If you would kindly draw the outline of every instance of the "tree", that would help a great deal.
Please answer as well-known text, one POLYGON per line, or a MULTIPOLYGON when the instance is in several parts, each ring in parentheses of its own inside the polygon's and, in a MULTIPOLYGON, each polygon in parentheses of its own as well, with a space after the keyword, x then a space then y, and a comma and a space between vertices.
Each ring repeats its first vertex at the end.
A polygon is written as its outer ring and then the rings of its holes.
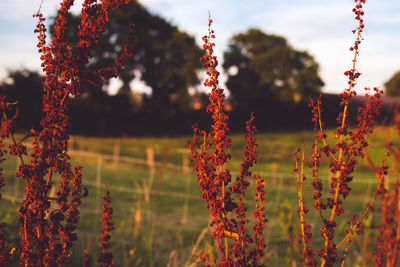
MULTIPOLYGON (((159 16, 151 14, 137 1, 133 0, 123 9, 117 11, 110 19, 107 30, 98 42, 105 45, 98 46, 93 52, 94 60, 89 63, 88 68, 104 67, 110 65, 118 55, 126 36, 129 22, 135 24, 135 40, 134 57, 129 61, 120 77, 122 85, 118 93, 130 95, 132 90, 130 84, 135 77, 139 79, 152 89, 151 96, 145 97, 142 105, 147 105, 143 108, 147 115, 159 118, 174 116, 177 112, 188 109, 189 97, 188 88, 195 85, 199 82, 197 75, 198 70, 201 66, 199 61, 202 51, 195 43, 194 38, 183 32, 159 16)), ((70 14, 70 20, 74 26, 69 29, 69 38, 75 39, 79 18, 70 14)), ((101 89, 87 86, 87 98, 99 93, 92 92, 101 89)))
MULTIPOLYGON (((134 55, 118 78, 122 83, 116 96, 110 96, 104 88, 100 88, 88 83, 81 84, 85 91, 79 100, 75 101, 71 110, 73 118, 77 114, 75 123, 72 127, 73 132, 81 132, 84 128, 87 134, 113 135, 130 134, 128 133, 143 134, 150 130, 154 134, 165 133, 176 128, 173 123, 190 131, 192 125, 182 123, 182 115, 192 111, 191 102, 191 97, 187 90, 199 82, 197 75, 201 65, 199 61, 203 51, 195 44, 194 38, 183 32, 159 16, 151 14, 137 0, 131 0, 124 9, 115 11, 110 18, 106 31, 99 40, 100 45, 90 52, 95 56, 86 66, 88 71, 112 65, 119 53, 128 32, 127 24, 131 23, 135 24, 135 40, 134 55), (151 95, 146 95, 138 92, 137 88, 130 88, 135 77, 151 88, 151 95), (168 127, 153 127, 159 123, 168 123, 168 127), (138 133, 138 125, 142 128, 138 133)), ((79 26, 79 17, 69 13, 70 21, 67 38, 72 44, 72 50, 77 41, 76 33, 79 26)))
POLYGON ((400 96, 400 71, 399 71, 393 75, 384 85, 386 94, 390 96, 400 96))
POLYGON ((267 34, 258 29, 251 29, 246 32, 234 35, 231 40, 228 50, 224 55, 224 62, 223 66, 228 75, 227 86, 231 94, 233 104, 238 108, 253 109, 255 104, 265 106, 267 104, 280 102, 287 103, 296 103, 307 99, 309 95, 314 95, 319 92, 323 83, 318 74, 318 66, 313 57, 306 52, 296 50, 290 46, 285 38, 279 36, 267 34))

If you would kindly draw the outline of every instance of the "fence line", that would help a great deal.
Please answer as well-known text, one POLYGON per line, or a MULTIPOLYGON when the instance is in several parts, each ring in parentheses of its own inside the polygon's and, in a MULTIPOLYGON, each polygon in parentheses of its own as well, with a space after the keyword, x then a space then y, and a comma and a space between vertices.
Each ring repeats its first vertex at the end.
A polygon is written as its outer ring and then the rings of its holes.
POLYGON ((91 152, 88 152, 80 150, 69 150, 70 155, 77 155, 86 157, 97 158, 101 158, 106 160, 110 160, 114 162, 120 162, 118 161, 129 163, 144 165, 151 167, 153 166, 156 167, 163 167, 174 170, 183 171, 187 171, 188 167, 189 164, 187 160, 183 160, 184 165, 178 165, 170 163, 154 161, 154 157, 153 159, 149 158, 145 159, 131 157, 125 156, 120 156, 116 157, 115 155, 107 154, 103 154, 91 152))
MULTIPOLYGON (((149 191, 141 189, 132 188, 121 186, 111 185, 107 185, 111 192, 112 191, 120 192, 137 194, 142 195, 151 194, 149 195, 162 196, 166 196, 180 198, 185 198, 187 194, 180 192, 159 191, 153 190, 149 191)), ((105 188, 105 185, 96 183, 97 182, 84 181, 83 184, 86 185, 99 188, 105 188)), ((196 193, 196 195, 192 194, 189 194, 189 198, 193 199, 197 199, 199 197, 196 193)))
MULTIPOLYGON (((131 157, 110 155, 81 151, 72 150, 70 154, 76 154, 97 159, 95 181, 82 181, 85 186, 95 187, 96 208, 91 209, 85 208, 80 208, 80 212, 89 216, 91 215, 96 217, 96 224, 100 224, 100 217, 102 213, 100 208, 101 204, 101 188, 106 187, 102 182, 102 169, 104 160, 110 160, 115 163, 120 161, 130 163, 146 165, 150 170, 150 177, 148 177, 148 182, 149 188, 144 182, 144 188, 121 186, 113 184, 108 185, 110 192, 122 192, 143 195, 147 203, 150 201, 149 195, 156 196, 165 196, 183 199, 182 212, 182 216, 180 222, 182 227, 188 222, 189 199, 201 201, 199 194, 193 194, 189 193, 192 175, 190 176, 188 155, 183 153, 182 162, 182 166, 164 162, 158 162, 154 161, 154 151, 148 149, 146 154, 148 159, 140 159, 131 157), (156 165, 162 169, 167 168, 169 169, 182 171, 186 178, 185 192, 174 192, 168 191, 152 190, 152 185, 154 178, 156 165)), ((292 174, 278 172, 278 163, 272 163, 271 168, 272 172, 261 172, 260 175, 270 178, 270 183, 274 189, 278 191, 275 197, 267 200, 266 206, 268 210, 278 211, 287 191, 292 193, 297 192, 295 180, 292 174), (293 182, 291 186, 285 185, 284 180, 288 178, 293 182)), ((369 187, 366 191, 366 195, 361 195, 353 196, 353 200, 357 199, 366 202, 369 198, 370 189, 374 183, 377 183, 377 179, 367 178, 355 180, 354 182, 363 183, 368 183, 369 187)), ((88 236, 90 239, 98 236, 89 231, 80 229, 80 232, 83 236, 84 242, 88 242, 88 236)), ((23 201, 15 195, 14 196, 2 194, 3 198, 14 203, 23 201)), ((273 227, 278 223, 271 219, 270 224, 266 232, 266 238, 271 238, 273 227)), ((113 242, 123 245, 128 244, 123 238, 113 239, 113 242)), ((243 200, 247 205, 251 205, 255 203, 250 200, 243 200)), ((239 175, 239 172, 233 170, 232 175, 239 175)), ((16 193, 18 188, 14 187, 14 194, 16 193)), ((322 180, 330 180, 329 176, 322 180)), ((153 222, 159 220, 152 218, 153 222)), ((354 213, 354 210, 347 211, 354 213)))
MULTIPOLYGON (((181 171, 188 175, 190 169, 187 155, 183 154, 182 165, 177 165, 172 163, 160 162, 156 161, 152 161, 148 159, 143 159, 125 156, 118 156, 117 161, 123 162, 144 165, 149 166, 160 167, 173 170, 181 171)), ((275 161, 272 164, 272 172, 256 172, 266 178, 270 177, 274 180, 277 178, 293 178, 294 177, 292 173, 284 172, 278 172, 278 165, 275 161)), ((70 155, 77 154, 83 156, 95 158, 99 158, 116 161, 114 160, 116 159, 114 155, 89 152, 77 150, 70 150, 70 155)), ((358 183, 367 184, 374 183, 378 181, 376 177, 367 177, 360 179, 354 179, 351 183, 358 183)), ((235 176, 237 176, 241 173, 238 171, 231 171, 230 173, 235 176)), ((319 178, 326 181, 330 181, 330 177, 324 176, 319 178)))
MULTIPOLYGON (((115 163, 118 162, 123 162, 144 165, 150 168, 156 167, 160 168, 164 168, 172 170, 181 171, 185 174, 189 174, 191 169, 189 165, 189 156, 190 150, 186 148, 177 148, 176 151, 180 154, 182 154, 182 165, 173 164, 166 161, 162 162, 154 160, 154 146, 146 146, 146 159, 126 156, 120 156, 120 142, 116 140, 113 150, 113 154, 105 154, 85 151, 81 149, 79 150, 72 149, 73 145, 71 143, 75 141, 71 138, 69 153, 71 155, 77 155, 91 158, 95 158, 105 160, 109 160, 115 163)), ((258 174, 266 178, 270 177, 275 185, 276 178, 294 178, 293 174, 288 172, 278 172, 279 167, 277 162, 271 162, 271 172, 255 172, 258 174)), ((377 182, 377 177, 365 177, 361 179, 354 179, 351 183, 356 183, 369 184, 377 182)), ((237 176, 239 175, 239 171, 231 171, 231 175, 237 176)), ((323 176, 321 180, 329 181, 331 177, 323 176)), ((24 143, 27 147, 31 147, 31 143, 24 143)), ((390 182, 393 183, 392 178, 390 182)))
MULTIPOLYGON (((109 183, 108 187, 111 192, 120 192, 141 195, 149 199, 149 195, 154 196, 163 196, 182 199, 182 216, 180 220, 183 226, 188 220, 189 200, 196 200, 201 201, 199 194, 190 194, 191 179, 195 179, 191 173, 189 162, 189 149, 184 149, 176 150, 182 157, 182 164, 180 165, 167 162, 167 156, 168 150, 164 152, 163 162, 155 161, 154 147, 150 146, 144 147, 146 158, 139 158, 124 156, 120 155, 120 143, 116 143, 113 150, 113 154, 104 154, 79 150, 69 149, 69 154, 89 158, 93 158, 95 163, 95 177, 94 181, 83 181, 84 186, 94 187, 96 208, 80 208, 80 211, 87 216, 96 216, 96 223, 100 224, 101 208, 101 194, 102 190, 105 186, 102 180, 103 173, 102 171, 106 160, 115 163, 121 162, 146 166, 150 172, 149 177, 145 177, 143 187, 127 186, 121 186, 109 183), (161 169, 157 175, 161 176, 165 169, 182 172, 182 174, 186 179, 186 183, 182 192, 161 191, 157 189, 153 191, 152 186, 156 174, 155 168, 161 169)), ((288 192, 292 193, 297 192, 296 184, 296 180, 291 172, 280 172, 279 165, 277 162, 272 162, 270 166, 271 172, 256 172, 266 179, 266 189, 268 192, 268 186, 278 191, 276 195, 267 200, 266 206, 271 210, 278 210, 283 200, 288 192), (290 181, 290 185, 284 183, 290 181)), ((354 195, 352 199, 357 199, 364 202, 368 199, 372 189, 378 182, 376 178, 366 177, 352 180, 352 183, 369 185, 366 194, 354 195)), ((2 194, 2 198, 15 204, 23 201, 22 197, 18 197, 21 188, 20 181, 15 181, 13 190, 9 190, 10 194, 2 194)), ((80 230, 80 232, 90 238, 97 238, 97 234, 87 231, 80 230)), ((271 219, 270 226, 266 233, 269 238, 273 230, 271 226, 275 225, 276 221, 271 219)), ((125 239, 119 238, 112 241, 121 244, 126 244, 125 239)), ((320 178, 326 182, 332 177, 325 175, 320 178)), ((230 175, 235 176, 239 175, 239 171, 232 171, 230 175)), ((255 203, 250 200, 245 200, 246 204, 255 203)), ((10 170, 4 173, 12 174, 16 173, 10 170)), ((388 179, 391 184, 394 179, 388 179)), ((351 213, 356 211, 348 210, 351 213)), ((296 210, 296 205, 292 207, 296 210)), ((19 166, 18 161, 15 165, 19 166)), ((157 179, 154 183, 157 185, 157 179)))
MULTIPOLYGON (((146 196, 145 197, 148 203, 150 196, 164 196, 184 199, 182 210, 183 211, 182 222, 186 222, 190 199, 200 200, 199 194, 190 194, 191 179, 194 179, 190 171, 188 149, 183 149, 177 150, 182 156, 182 165, 175 164, 166 162, 168 151, 164 151, 163 162, 154 161, 154 148, 150 146, 146 148, 146 159, 118 155, 120 154, 119 142, 113 150, 114 154, 104 154, 84 151, 82 150, 69 150, 70 154, 96 159, 95 176, 95 181, 87 181, 83 180, 83 184, 95 188, 96 207, 100 207, 101 203, 101 189, 104 188, 104 181, 102 181, 102 172, 104 161, 108 160, 114 163, 119 162, 123 162, 143 165, 148 167, 150 171, 149 177, 144 181, 143 188, 132 186, 120 186, 113 184, 107 185, 111 192, 123 192, 146 196), (185 190, 180 192, 160 191, 158 187, 153 190, 153 181, 157 186, 158 179, 155 180, 155 167, 161 168, 158 176, 162 176, 163 171, 167 169, 175 171, 181 171, 186 178, 185 190)), ((274 162, 271 165, 271 172, 258 172, 261 176, 265 178, 270 186, 279 191, 273 202, 279 204, 282 196, 280 190, 285 190, 285 192, 297 192, 295 179, 292 173, 278 172, 279 168, 278 163, 274 162), (293 186, 285 185, 284 180, 289 181, 293 186)), ((352 183, 369 185, 366 191, 367 196, 377 182, 376 178, 365 177, 365 178, 352 180, 352 183)), ((17 180, 14 185, 13 196, 4 193, 2 197, 13 202, 22 202, 22 199, 18 199, 18 194, 20 190, 20 186, 17 180)), ((330 180, 330 176, 326 175, 320 178, 326 181, 330 180)), ((230 175, 235 176, 239 175, 239 171, 232 171, 230 175)), ((12 170, 4 172, 9 174, 14 172, 12 170)), ((393 179, 388 178, 389 182, 394 183, 393 179)), ((356 197, 362 199, 366 197, 356 197)), ((249 203, 252 201, 245 201, 249 203)))
MULTIPOLYGON (((144 195, 149 194, 155 196, 164 196, 180 198, 187 198, 196 200, 200 200, 199 194, 191 194, 179 192, 161 191, 157 191, 155 190, 149 191, 141 189, 132 188, 120 186, 111 185, 107 185, 111 192, 116 192, 131 193, 140 195, 144 195)), ((13 202, 18 202, 18 203, 22 202, 22 198, 2 193, 2 198, 13 202)), ((279 190, 285 189, 285 192, 297 192, 297 188, 293 187, 289 187, 281 184, 274 188, 279 190)), ((105 188, 105 185, 103 184, 98 185, 96 182, 83 181, 83 185, 99 188, 105 188)), ((353 198, 363 200, 368 199, 365 197, 357 196, 353 196, 353 198)), ((252 203, 252 201, 243 200, 248 203, 252 203)), ((369 189, 368 192, 369 194, 369 189)))
MULTIPOLYGON (((182 165, 178 165, 171 163, 154 161, 154 151, 152 147, 147 147, 146 153, 147 159, 136 158, 132 157, 116 155, 121 150, 118 148, 114 149, 115 154, 104 154, 84 151, 82 150, 71 150, 69 151, 71 155, 77 155, 85 157, 97 159, 95 182, 87 181, 83 181, 83 184, 96 188, 96 198, 101 200, 101 197, 99 189, 104 187, 102 180, 102 167, 104 160, 109 160, 113 162, 123 162, 148 166, 151 172, 148 191, 136 188, 132 188, 114 185, 109 185, 110 190, 118 192, 125 192, 144 195, 148 194, 153 195, 160 195, 180 198, 184 198, 185 205, 187 205, 187 199, 195 199, 199 196, 188 196, 190 185, 189 179, 191 179, 189 163, 188 150, 184 149, 178 150, 182 155, 182 165), (155 167, 177 171, 182 171, 184 175, 188 177, 185 190, 187 192, 165 192, 151 189, 155 173, 155 167)), ((266 179, 270 179, 271 185, 276 186, 278 182, 284 179, 292 179, 294 184, 295 179, 292 173, 278 172, 278 164, 274 161, 271 165, 271 172, 256 172, 266 179)), ((377 178, 366 177, 361 179, 354 179, 352 183, 366 184, 370 186, 377 183, 377 178)), ((19 184, 17 181, 14 186, 14 195, 17 195, 19 188, 19 184)), ((325 181, 329 181, 331 177, 327 176, 322 176, 321 179, 325 181)), ((239 171, 232 171, 231 176, 239 176, 239 171)), ((389 177, 388 182, 393 184, 394 180, 389 177)), ((14 173, 13 171, 5 171, 6 174, 14 173)), ((16 162, 18 167, 18 158, 16 162)))

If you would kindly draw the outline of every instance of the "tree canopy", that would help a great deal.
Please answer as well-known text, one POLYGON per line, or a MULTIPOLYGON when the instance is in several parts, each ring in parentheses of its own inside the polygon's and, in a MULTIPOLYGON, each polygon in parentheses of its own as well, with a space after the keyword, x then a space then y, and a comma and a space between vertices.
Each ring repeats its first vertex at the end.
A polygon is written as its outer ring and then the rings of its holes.
POLYGON ((239 107, 247 106, 249 108, 256 103, 264 103, 263 105, 274 102, 296 103, 305 99, 310 95, 313 95, 319 92, 323 84, 318 72, 319 67, 312 56, 306 52, 296 50, 290 46, 285 38, 275 35, 267 34, 258 29, 249 29, 247 32, 234 35, 231 39, 229 47, 224 56, 224 62, 223 66, 228 75, 227 86, 231 94, 233 104, 239 107))
POLYGON ((399 71, 396 73, 384 84, 385 88, 385 93, 390 96, 400 96, 400 71, 399 71))
MULTIPOLYGON (((177 114, 191 110, 191 103, 188 89, 199 84, 198 71, 201 67, 200 60, 203 51, 197 46, 193 37, 174 26, 164 19, 147 11, 148 10, 135 0, 129 3, 124 9, 118 10, 109 18, 106 31, 99 40, 100 45, 92 51, 94 58, 87 65, 87 69, 95 69, 112 65, 120 52, 128 33, 129 22, 135 24, 135 40, 134 55, 118 78, 123 82, 118 92, 118 101, 108 101, 111 99, 103 89, 84 83, 85 93, 79 101, 80 108, 85 107, 87 119, 94 118, 102 122, 96 126, 101 133, 113 123, 104 117, 114 118, 118 115, 113 113, 117 110, 121 110, 120 104, 124 106, 122 110, 126 113, 130 109, 130 114, 136 113, 136 119, 150 120, 171 119, 177 114), (150 95, 139 93, 137 89, 142 88, 132 88, 132 82, 135 78, 140 80, 152 90, 150 95), (115 115, 103 114, 107 110, 115 115), (118 107, 111 107, 114 103, 118 107), (93 111, 94 115, 87 114, 93 111)), ((79 22, 79 16, 70 14, 71 25, 69 29, 69 37, 74 44, 79 22)), ((120 118, 125 117, 124 127, 130 127, 128 122, 134 120, 125 114, 120 118)), ((123 132, 129 132, 129 129, 124 129, 123 132)))
MULTIPOLYGON (((125 69, 121 78, 123 84, 119 92, 129 92, 129 84, 137 75, 144 83, 152 88, 152 100, 164 99, 163 105, 174 102, 175 97, 171 96, 177 94, 181 96, 186 94, 188 88, 198 83, 197 71, 201 66, 199 61, 202 51, 195 43, 194 38, 172 25, 164 19, 156 15, 149 13, 141 4, 136 1, 131 1, 125 8, 114 12, 107 25, 107 29, 99 41, 101 45, 93 51, 94 59, 88 65, 89 68, 98 66, 105 67, 111 65, 117 56, 121 49, 128 32, 127 24, 131 23, 135 24, 135 43, 134 56, 125 69)), ((79 20, 78 16, 70 15, 71 24, 69 37, 73 40, 75 38, 79 20)))

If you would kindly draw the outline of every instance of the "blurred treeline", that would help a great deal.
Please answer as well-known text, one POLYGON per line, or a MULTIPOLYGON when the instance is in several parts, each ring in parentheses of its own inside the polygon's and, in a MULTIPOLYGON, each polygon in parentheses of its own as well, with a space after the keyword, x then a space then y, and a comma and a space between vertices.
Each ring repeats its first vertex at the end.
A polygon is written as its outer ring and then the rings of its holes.
MULTIPOLYGON (((111 19, 107 30, 100 41, 102 45, 92 52, 94 57, 86 66, 88 70, 111 65, 121 50, 127 31, 127 24, 135 23, 136 40, 134 56, 120 76, 116 93, 111 95, 107 87, 101 88, 82 82, 84 93, 78 99, 71 99, 71 133, 83 135, 102 136, 151 135, 182 135, 192 133, 192 124, 197 123, 201 127, 207 125, 209 118, 205 111, 208 100, 201 84, 205 76, 199 58, 204 54, 193 37, 174 26, 164 19, 149 12, 137 2, 132 1, 128 7, 115 13, 111 19)), ((257 128, 261 131, 290 131, 313 128, 310 110, 308 106, 308 96, 316 97, 320 94, 323 83, 318 73, 318 64, 311 55, 304 51, 299 51, 290 46, 285 38, 264 33, 257 28, 232 36, 228 49, 224 52, 223 63, 219 68, 227 77, 227 84, 221 86, 229 91, 225 107, 232 117, 229 124, 232 131, 242 131, 251 112, 255 112, 257 128)), ((20 129, 40 128, 42 82, 39 74, 33 71, 23 69, 9 71, 8 76, 0 82, 0 94, 6 95, 10 102, 15 102, 20 114, 16 125, 20 129)), ((324 112, 323 116, 328 128, 336 125, 336 117, 340 109, 338 96, 322 94, 322 99, 324 112)), ((69 37, 74 44, 79 21, 78 16, 70 15, 69 37)), ((381 117, 389 120, 393 107, 388 105, 381 117)), ((357 104, 352 107, 357 110, 357 104)))

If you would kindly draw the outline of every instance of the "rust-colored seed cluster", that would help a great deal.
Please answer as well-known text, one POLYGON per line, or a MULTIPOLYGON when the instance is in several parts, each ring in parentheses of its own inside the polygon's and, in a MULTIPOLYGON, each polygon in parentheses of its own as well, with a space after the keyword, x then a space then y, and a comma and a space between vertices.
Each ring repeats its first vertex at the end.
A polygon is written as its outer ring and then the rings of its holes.
MULTIPOLYGON (((91 55, 91 50, 98 42, 98 38, 104 31, 111 12, 128 2, 120 0, 98 1, 88 0, 84 1, 81 14, 78 35, 79 41, 74 48, 67 40, 68 12, 73 4, 74 0, 63 0, 54 24, 54 33, 51 43, 47 46, 45 20, 39 10, 34 16, 38 18, 38 23, 35 31, 38 35, 38 50, 41 55, 42 67, 44 74, 43 112, 44 116, 41 122, 42 130, 38 132, 32 130, 30 134, 33 138, 29 162, 25 162, 26 148, 21 142, 16 142, 13 136, 13 120, 6 117, 9 112, 10 105, 1 96, 0 105, 2 117, 1 124, 1 141, 10 134, 13 142, 9 147, 9 153, 20 158, 21 164, 17 171, 16 176, 26 181, 25 196, 18 213, 20 241, 18 249, 19 255, 19 265, 24 266, 55 266, 62 263, 68 263, 72 245, 77 238, 76 229, 79 222, 79 208, 82 199, 86 193, 82 185, 82 167, 78 165, 72 168, 67 151, 69 138, 68 133, 69 120, 68 111, 70 99, 69 94, 78 97, 81 93, 80 84, 85 80, 101 85, 107 78, 116 77, 132 54, 133 40, 133 32, 132 28, 128 39, 113 67, 87 72, 84 67, 88 62, 91 55), (49 196, 51 188, 58 185, 56 196, 49 196), (59 182, 55 184, 54 177, 56 173, 60 176, 59 182)), ((3 238, 0 244, 2 250, 2 263, 6 263, 6 251, 3 238)), ((4 184, 0 179, 0 188, 4 184)), ((0 153, 2 161, 3 149, 0 153)))
POLYGON ((198 175, 199 186, 202 191, 201 197, 205 202, 211 217, 210 225, 212 238, 218 242, 219 255, 217 260, 211 259, 203 252, 199 258, 208 266, 209 260, 219 266, 233 266, 262 265, 259 259, 263 256, 266 245, 263 236, 263 230, 267 223, 264 206, 264 181, 258 176, 254 176, 256 183, 255 199, 257 203, 257 210, 254 214, 255 221, 253 239, 247 233, 249 221, 246 217, 246 208, 243 201, 246 190, 250 183, 248 178, 252 176, 250 169, 256 161, 256 141, 253 136, 256 132, 253 114, 246 125, 246 137, 247 143, 244 153, 244 159, 239 176, 233 181, 230 171, 224 167, 229 161, 231 156, 227 151, 231 146, 231 140, 228 136, 229 130, 227 125, 228 117, 224 110, 224 92, 218 81, 219 73, 216 69, 218 62, 213 49, 215 45, 211 40, 215 38, 214 31, 210 28, 213 20, 209 19, 209 32, 203 39, 204 43, 203 48, 206 54, 202 59, 203 65, 207 70, 208 78, 204 81, 205 86, 211 88, 209 95, 209 104, 206 111, 211 115, 213 123, 209 131, 199 129, 194 127, 194 138, 189 144, 191 151, 191 158, 194 165, 193 169, 198 175), (248 245, 254 245, 251 250, 248 245))
MULTIPOLYGON (((0 96, 0 164, 4 162, 7 154, 17 157, 21 163, 15 175, 26 182, 25 196, 18 213, 20 244, 11 248, 7 244, 4 232, 4 225, 0 223, 0 266, 8 266, 10 254, 17 253, 20 266, 54 266, 69 263, 72 245, 77 239, 76 229, 80 220, 79 207, 87 193, 82 184, 82 166, 71 166, 68 151, 68 133, 70 96, 79 97, 82 92, 80 84, 87 81, 100 87, 107 79, 118 76, 133 53, 133 25, 129 25, 130 34, 113 66, 89 71, 85 67, 91 57, 91 51, 98 43, 98 38, 105 30, 105 25, 113 11, 124 6, 130 0, 85 0, 82 7, 76 45, 72 45, 67 39, 68 23, 68 13, 75 0, 63 0, 55 21, 53 38, 50 44, 46 44, 46 29, 40 9, 34 16, 39 20, 35 30, 38 35, 38 50, 41 55, 44 88, 42 130, 38 131, 33 130, 18 142, 14 138, 14 122, 18 115, 13 103, 8 103, 4 96, 0 96), (32 150, 28 157, 27 148, 22 142, 27 137, 32 137, 32 150), (11 143, 5 148, 5 139, 10 139, 11 143), (56 175, 61 178, 57 181, 53 180, 56 175), (52 187, 56 193, 50 194, 52 187)), ((381 96, 383 92, 377 88, 365 88, 366 101, 358 110, 355 128, 349 127, 349 104, 356 93, 354 88, 361 73, 355 69, 364 27, 363 17, 365 0, 355 0, 353 11, 358 26, 353 32, 356 37, 350 49, 354 54, 352 67, 344 73, 348 80, 348 87, 340 94, 342 111, 338 116, 334 144, 328 144, 322 118, 321 97, 310 100, 314 130, 314 140, 310 162, 313 210, 307 209, 303 194, 306 178, 304 169, 305 157, 304 149, 296 151, 296 167, 293 172, 297 177, 299 230, 297 237, 300 247, 300 262, 307 266, 326 266, 343 265, 354 234, 360 234, 362 221, 369 212, 374 210, 373 205, 378 196, 382 198, 380 223, 374 260, 377 266, 396 266, 400 249, 400 177, 394 184, 392 189, 386 192, 384 180, 389 171, 387 158, 391 152, 397 165, 397 175, 400 175, 400 144, 387 143, 388 152, 380 167, 371 162, 368 152, 368 137, 382 105, 381 96), (337 219, 345 213, 344 202, 349 196, 354 173, 362 157, 376 174, 377 185, 371 198, 362 213, 353 215, 342 239, 337 240, 337 219), (313 248, 312 226, 305 217, 312 211, 316 211, 321 219, 320 228, 321 248, 313 248), (323 181, 320 176, 320 167, 323 156, 329 160, 330 176, 329 193, 325 193, 323 181), (337 249, 345 245, 344 255, 337 249)), ((224 91, 219 84, 218 60, 214 53, 214 32, 211 28, 212 21, 209 17, 208 34, 203 37, 205 55, 200 59, 207 71, 207 78, 203 84, 210 89, 207 113, 211 116, 212 124, 208 131, 194 127, 193 139, 188 143, 201 194, 210 215, 210 230, 218 251, 216 256, 202 251, 199 256, 193 249, 194 264, 201 262, 206 266, 263 266, 264 252, 267 246, 263 232, 268 223, 265 207, 265 181, 258 175, 254 175, 251 169, 257 161, 255 117, 252 113, 246 124, 245 147, 239 175, 235 178, 226 167, 232 157, 228 152, 232 145, 229 135, 228 116, 224 108, 224 91), (244 199, 252 182, 255 188, 252 232, 244 199)), ((102 266, 115 266, 109 235, 113 229, 110 193, 107 189, 103 199, 102 232, 100 238, 101 253, 96 260, 102 266)), ((82 266, 91 266, 91 259, 88 250, 84 250, 82 266)), ((400 114, 395 113, 395 126, 400 138, 400 114)), ((2 170, 0 167, 0 191, 5 185, 2 170)))
POLYGON ((103 203, 102 208, 103 214, 101 220, 103 224, 103 228, 102 233, 100 237, 100 243, 101 253, 98 257, 98 261, 102 267, 109 267, 115 265, 113 258, 113 252, 112 254, 111 249, 110 238, 111 240, 110 231, 114 230, 114 226, 111 220, 113 211, 111 207, 111 202, 110 193, 108 189, 103 197, 103 203))
MULTIPOLYGON (((11 104, 9 104, 4 96, 0 95, 0 116, 3 116, 0 120, 0 164, 6 160, 5 155, 9 152, 4 146, 4 140, 9 137, 11 132, 13 131, 14 125, 14 121, 17 115, 17 114, 10 118, 6 117, 12 110, 11 104)), ((2 222, 0 225, 0 266, 6 266, 8 262, 10 248, 7 247, 6 242, 4 230, 4 225, 2 222)), ((3 174, 3 168, 0 167, 0 201, 2 196, 1 193, 1 189, 5 186, 3 174)))
MULTIPOLYGON (((397 174, 397 179, 393 185, 393 188, 382 196, 381 205, 381 221, 378 229, 379 233, 377 239, 377 250, 374 259, 374 263, 378 266, 382 266, 395 267, 398 262, 398 255, 400 252, 400 145, 398 142, 395 147, 390 146, 389 148, 394 156, 394 160, 397 165, 397 169, 394 169, 393 174, 397 174)), ((394 119, 395 123, 395 128, 397 131, 398 140, 400 140, 400 113, 396 112, 394 119)))
POLYGON ((83 267, 90 267, 91 265, 91 255, 90 257, 88 249, 85 249, 84 252, 83 257, 83 261, 82 263, 83 267))
MULTIPOLYGON (((322 225, 319 232, 324 240, 324 248, 313 250, 310 245, 312 236, 310 224, 305 220, 305 216, 308 212, 302 196, 302 189, 305 176, 301 166, 301 172, 298 167, 294 170, 298 174, 299 190, 299 218, 301 226, 301 230, 298 235, 299 241, 302 245, 301 250, 301 261, 308 266, 316 266, 317 263, 313 256, 317 255, 322 258, 321 266, 332 266, 338 262, 343 264, 346 254, 341 258, 336 249, 346 243, 346 251, 352 240, 352 236, 355 232, 359 233, 361 221, 370 210, 377 196, 384 193, 383 181, 387 171, 386 159, 384 160, 381 167, 375 169, 378 183, 375 193, 365 209, 360 215, 354 215, 349 223, 345 238, 339 242, 335 240, 335 230, 338 224, 335 218, 341 216, 345 211, 343 206, 344 200, 348 197, 351 190, 350 183, 353 179, 353 174, 358 165, 357 157, 364 158, 368 147, 367 136, 372 133, 372 126, 375 122, 375 118, 379 113, 382 105, 381 96, 384 92, 377 88, 373 88, 373 93, 369 94, 370 89, 365 87, 366 99, 363 106, 358 109, 357 124, 354 130, 350 129, 348 125, 348 106, 353 96, 357 94, 354 90, 357 78, 361 75, 356 69, 357 56, 359 55, 359 46, 362 40, 362 34, 364 27, 362 16, 364 15, 363 6, 366 0, 355 0, 356 5, 353 10, 358 26, 353 32, 357 37, 350 49, 354 54, 352 68, 344 73, 348 78, 348 88, 340 94, 343 111, 337 117, 338 126, 335 131, 336 145, 329 145, 326 140, 327 135, 323 128, 321 117, 322 111, 320 98, 310 100, 310 106, 312 110, 315 136, 312 158, 309 166, 312 170, 312 184, 314 191, 312 196, 314 209, 320 214, 322 225), (319 174, 321 156, 327 157, 330 162, 330 171, 332 175, 330 186, 330 196, 323 199, 323 184, 319 174), (320 142, 323 146, 319 147, 320 142)), ((297 160, 303 167, 304 156, 301 160, 297 156, 297 160)))

